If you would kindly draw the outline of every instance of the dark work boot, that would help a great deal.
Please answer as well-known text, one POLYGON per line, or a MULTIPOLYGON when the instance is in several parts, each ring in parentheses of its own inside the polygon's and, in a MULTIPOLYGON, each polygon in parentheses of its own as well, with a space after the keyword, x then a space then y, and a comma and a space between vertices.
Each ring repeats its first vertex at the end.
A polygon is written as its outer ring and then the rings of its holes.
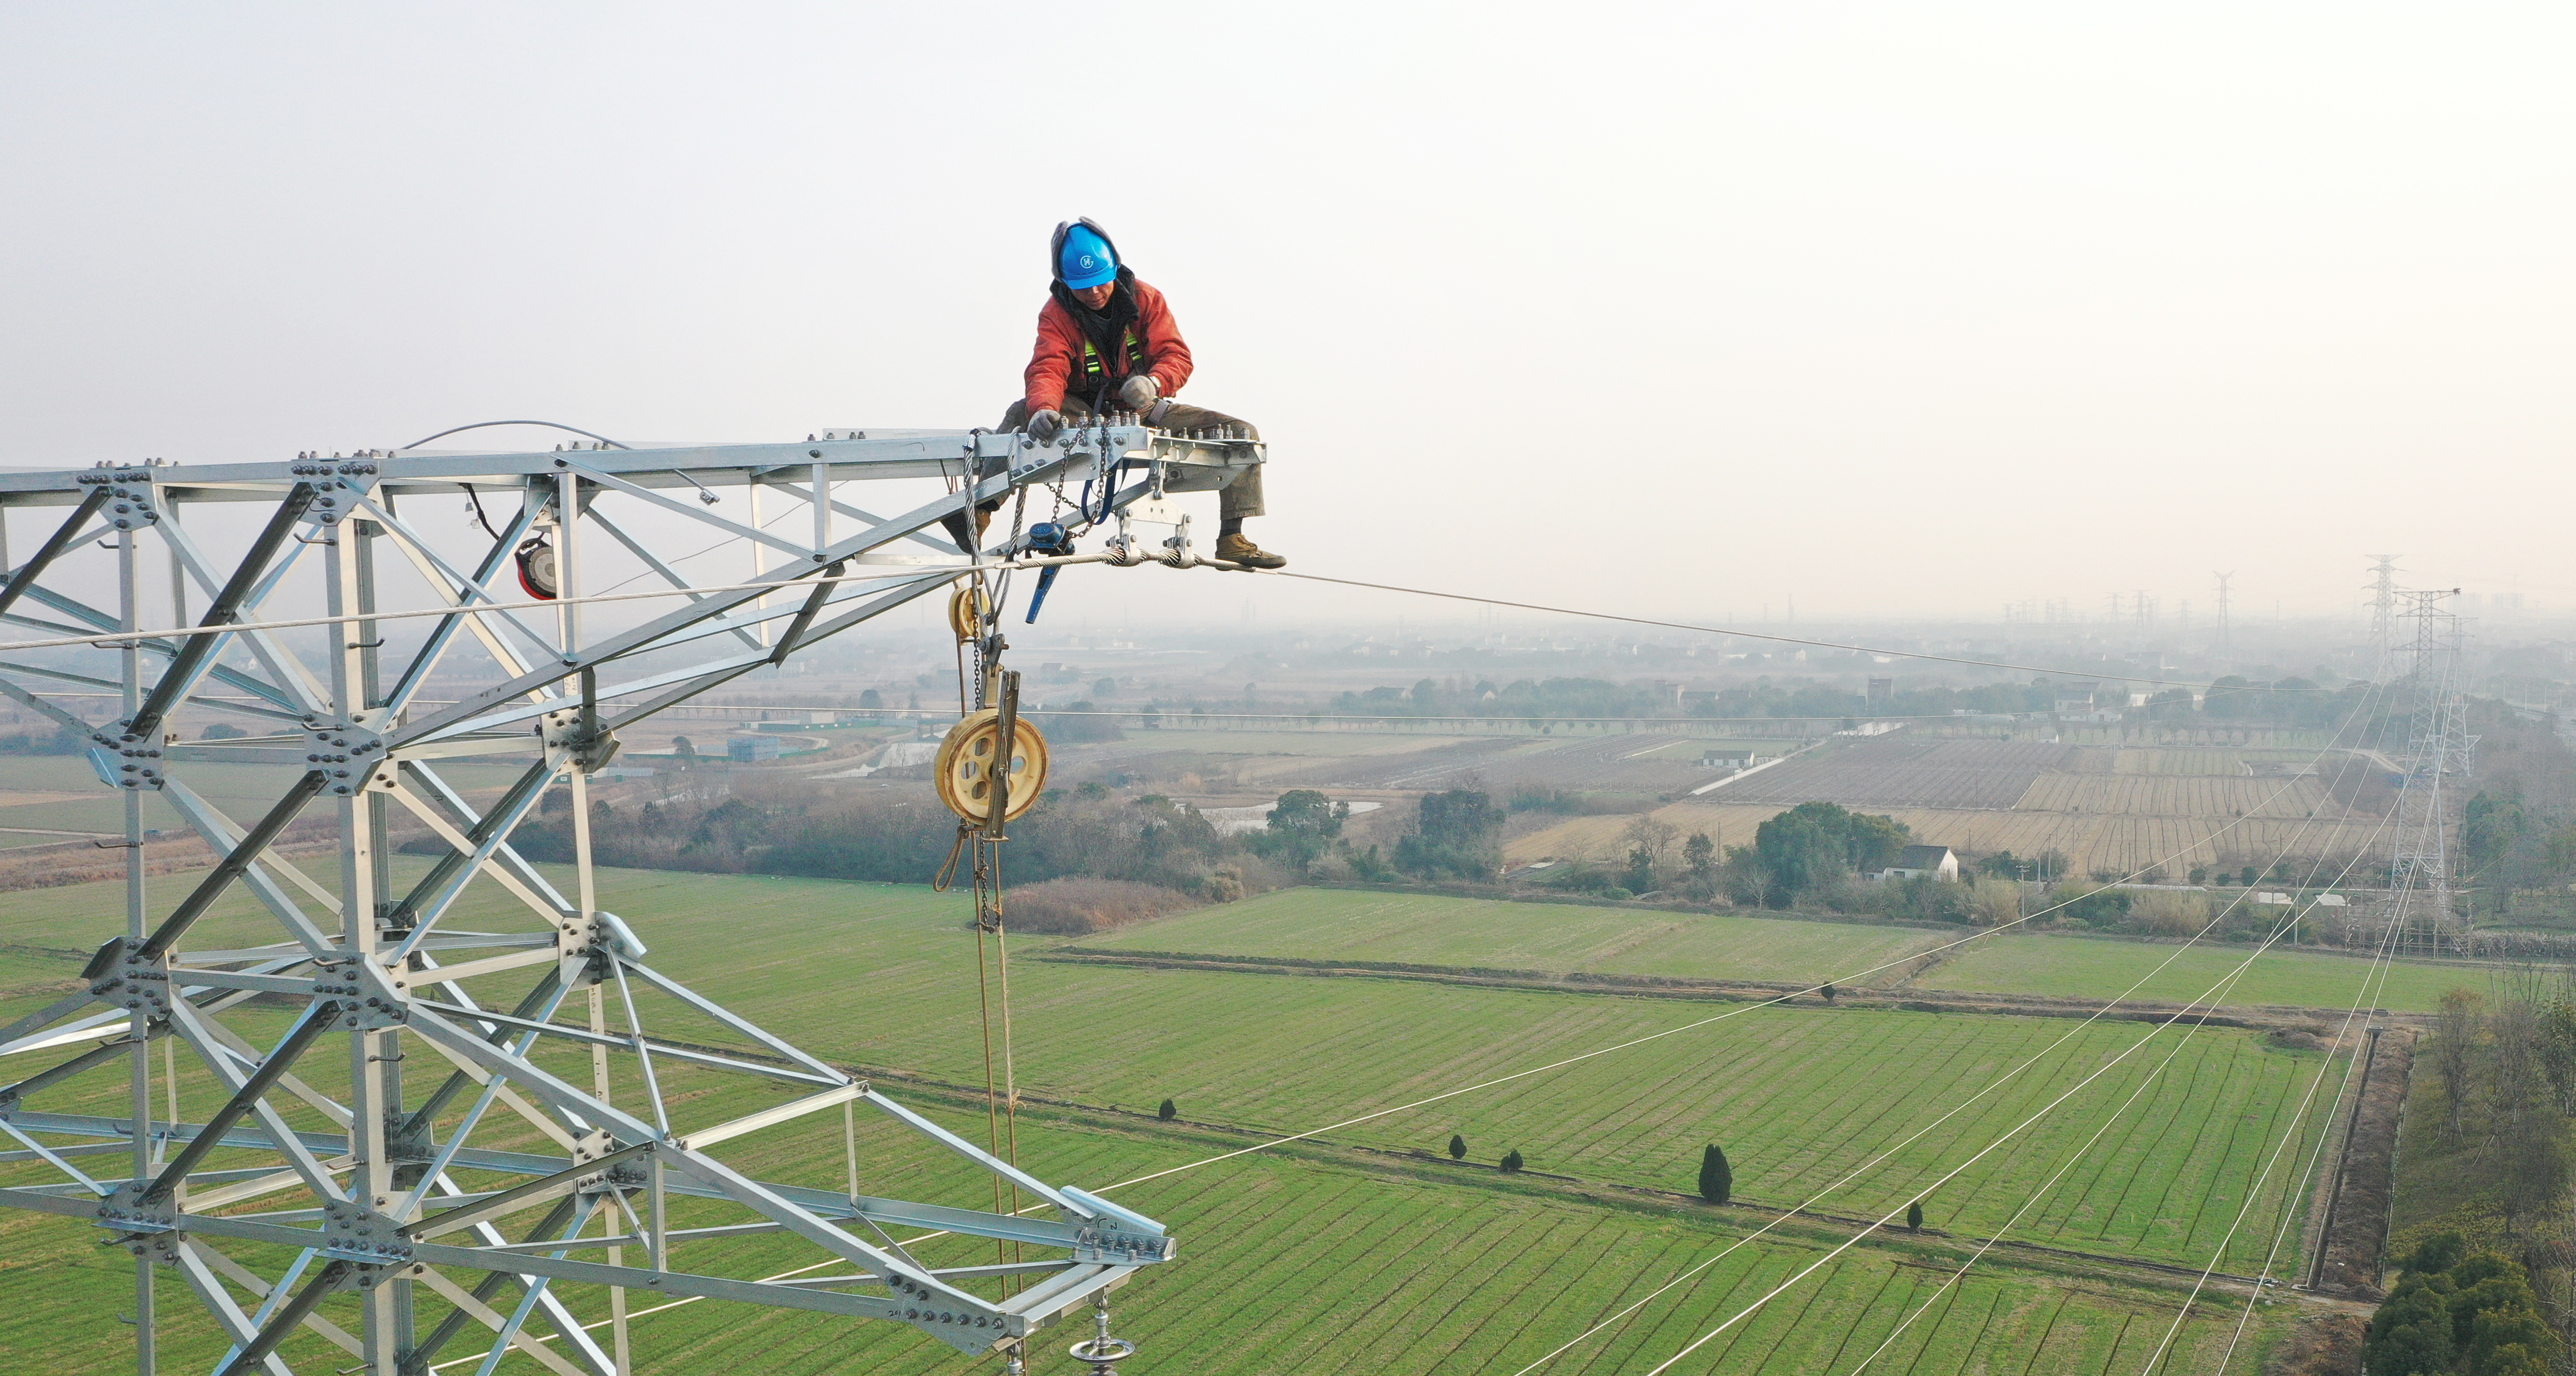
POLYGON ((1216 543, 1214 557, 1219 561, 1254 569, 1276 569, 1284 567, 1286 560, 1281 556, 1262 550, 1245 535, 1238 532, 1221 535, 1216 543))

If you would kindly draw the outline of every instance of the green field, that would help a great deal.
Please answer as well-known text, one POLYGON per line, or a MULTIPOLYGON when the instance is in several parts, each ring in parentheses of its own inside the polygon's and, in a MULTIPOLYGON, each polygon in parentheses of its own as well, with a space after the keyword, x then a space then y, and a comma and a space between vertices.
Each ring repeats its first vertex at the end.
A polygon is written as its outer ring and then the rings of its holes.
MULTIPOLYGON (((1163 1370, 1510 1370, 1571 1334, 1646 1271, 1670 1271, 1720 1229, 1700 1207, 1612 1193, 1609 1204, 1457 1167, 1366 1168, 1344 1146, 1434 1149, 1461 1132, 1480 1163, 1517 1147, 1535 1171, 1668 1191, 1691 1190, 1702 1142, 1726 1144, 1742 1202, 1784 1205, 1859 1170, 1820 1210, 1874 1215, 1896 1208, 2125 1047, 2154 1042, 1925 1202, 1930 1226, 1977 1235, 1999 1228, 2166 1056, 2173 1061, 2011 1235, 2084 1252, 2206 1263, 2307 1079, 2329 1066, 2241 1031, 1851 1009, 1780 1009, 1376 980, 1159 970, 1045 962, 1049 941, 1020 939, 1011 973, 1020 1084, 1033 1096, 1136 1110, 1173 1096, 1186 1123, 1173 1129, 1073 1120, 1022 1133, 1022 1154, 1051 1178, 1096 1185, 1242 1143, 1186 1124, 1297 1132, 1658 1031, 1720 1019, 1646 1044, 1334 1132, 1295 1159, 1246 1158, 1139 1187, 1129 1201, 1174 1223, 1191 1260, 1140 1280, 1126 1304, 1163 1370), (1940 1115, 1989 1084, 2000 1087, 1944 1122, 1940 1115)), ((606 870, 600 897, 653 947, 647 961, 819 1053, 857 1065, 981 1085, 973 945, 964 898, 910 887, 606 870)), ((2003 1370, 2100 1370, 2112 1352, 2140 1362, 2172 1300, 2062 1289, 1988 1260, 1932 1337, 1925 1372, 1952 1369, 1971 1346, 2003 1370)), ((910 1338, 707 1304, 654 1320, 685 1336, 649 1339, 647 1370, 700 1370, 761 1355, 760 1371, 955 1369, 910 1338)), ((1800 1345, 1869 1334, 1940 1277, 1876 1245, 1849 1252, 1698 1369, 1744 1370, 1784 1341, 1772 1370, 1819 1370, 1832 1354, 1800 1345)), ((50 999, 81 953, 122 928, 120 885, 0 893, 6 1017, 50 999)), ((1688 1293, 1650 1308, 1595 1370, 1643 1369, 1815 1246, 1806 1235, 1742 1251, 1688 1293)), ((1723 957, 1730 929, 1776 943, 1743 959, 1781 964, 1852 941, 1907 943, 1930 933, 1756 919, 1689 920, 1654 939, 1723 957)), ((128 1273, 63 1221, 0 1214, 0 1266, 75 1256, 112 1292, 128 1273)), ((1250 917, 1285 943, 1298 898, 1339 906, 1351 926, 1315 934, 1303 953, 1330 953, 1384 896, 1307 891, 1195 914, 1179 923, 1250 917)), ((1509 906, 1537 943, 1540 923, 1628 922, 1549 949, 1617 962, 1642 915, 1579 907, 1509 906)), ((740 1163, 808 1184, 837 1180, 837 1150, 801 1151, 786 1135, 749 1139, 740 1163)), ((237 892, 194 935, 197 945, 266 938, 270 921, 237 892)), ((2285 1191, 2277 1177, 2220 1268, 2254 1269, 2285 1191)), ((875 1170, 908 1162, 900 1135, 862 1148, 875 1170)), ((23 1341, 46 1308, 19 1305, 0 1343, 23 1341)), ((459 921, 518 926, 485 894, 459 921)), ((86 1085, 98 1104, 114 1103, 122 1082, 111 1072, 86 1085)), ((687 1107, 711 1121, 736 1110, 722 1093, 687 1107)), ((649 1005, 647 1025, 713 1041, 649 1005)), ((155 879, 153 906, 175 903, 187 880, 155 879)), ((190 1117, 206 1112, 212 1088, 186 1083, 190 1117)), ((951 1098, 943 1115, 963 1129, 981 1114, 951 1098)), ((1167 922, 1130 938, 1166 946, 1167 922)))
MULTIPOLYGON (((2195 997, 2245 960, 2247 949, 2227 943, 2178 951, 2175 946, 2110 939, 2004 935, 1976 943, 1914 981, 1918 988, 2110 999, 2147 977, 2135 999, 2176 1004, 2195 997), (2171 963, 2150 978, 2150 971, 2170 956, 2171 963)), ((2372 962, 2350 955, 2275 950, 2260 956, 2236 987, 2230 1003, 2286 1005, 2323 1009, 2348 1009, 2361 993, 2372 962)), ((2461 965, 2391 962, 2374 1004, 2391 1011, 2420 1013, 2437 1010, 2442 992, 2459 987, 2483 989, 2489 977, 2484 969, 2461 965)))
MULTIPOLYGON (((1145 1272, 1115 1300, 1118 1331, 1141 1342, 1146 1369, 1257 1376, 1286 1371, 1514 1372, 1744 1234, 1748 1215, 1690 1205, 1601 1201, 1468 1168, 1353 1164, 1279 1155, 1160 1181, 1124 1196, 1164 1220, 1184 1242, 1184 1260, 1145 1272)), ((2069 1279, 1990 1258, 1911 1325, 1879 1360, 1887 1371, 2126 1371, 2141 1366, 2179 1307, 2175 1289, 2069 1279)), ((1936 1239, 1896 1239, 1851 1250, 1696 1354, 1686 1371, 1844 1372, 1934 1294, 1967 1251, 1936 1239)), ((636 1370, 646 1373, 934 1373, 989 1369, 907 1329, 703 1301, 673 1305, 634 1320, 636 1370)), ((71 1301, 85 1319, 131 1305, 130 1266, 59 1220, 0 1213, 0 1291, 39 1271, 65 1306, 21 1303, 0 1308, 0 1369, 108 1373, 130 1365, 127 1331, 110 1322, 67 1336, 61 1326, 71 1301)), ((1817 1258, 1838 1234, 1790 1228, 1751 1243, 1560 1360, 1551 1371, 1642 1372, 1817 1258)), ((1171 1131, 1112 1130, 1030 1114, 1022 1154, 1046 1176, 1089 1179, 1182 1162, 1231 1144, 1171 1131)), ((188 1295, 166 1280, 161 1284, 163 1369, 208 1370, 224 1348, 188 1295)), ((778 1275, 812 1260, 786 1243, 695 1243, 681 1264, 731 1274, 778 1275)), ((2195 1313, 2171 1369, 2215 1373, 2233 1312, 2223 1295, 2195 1313)), ((773 1178, 796 1178, 799 1142, 787 1135, 740 1159, 773 1178)), ((2280 1324, 2267 1310, 2225 1371, 2253 1374, 2280 1324)), ((299 1369, 337 1370, 348 1358, 302 1335, 283 1350, 299 1369)), ((588 1286, 558 1285, 576 1313, 603 1313, 604 1299, 588 1286)), ((272 1275, 285 1256, 233 1243, 234 1257, 272 1275)), ((462 1342, 440 1353, 445 1371, 472 1372, 478 1351, 462 1342)), ((954 1246, 921 1252, 932 1264, 963 1264, 991 1257, 954 1246)), ((1055 1346, 1041 1346, 1033 1370, 1066 1370, 1055 1346)), ((877 1136, 863 1149, 901 1153, 900 1139, 877 1136)), ((498 1370, 518 1376, 538 1367, 513 1355, 498 1370)), ((1056 1346, 1076 1335, 1061 1328, 1044 1336, 1056 1346)), ((353 1319, 336 1300, 324 1315, 353 1319)))
MULTIPOLYGON (((1915 977, 1903 958, 1970 937, 1967 929, 1932 930, 1718 914, 1670 913, 1604 906, 1520 903, 1451 897, 1299 888, 1173 917, 1081 942, 1088 949, 1336 959, 1388 963, 1789 982, 1839 982, 2092 999, 2113 998, 2173 958, 2134 998, 2174 1004, 2198 997, 2246 958, 2245 948, 2220 943, 2179 953, 2172 944, 2010 933, 1979 938, 1949 953, 1927 973, 1915 977)), ((2338 954, 2280 951, 2260 957, 2227 995, 2231 1004, 2348 1008, 2369 963, 2338 954)), ((2455 965, 2396 963, 2390 969, 2378 1006, 2401 1012, 2431 1012, 2447 988, 2484 985, 2484 972, 2455 965)))
POLYGON ((1590 905, 1522 903, 1421 895, 1299 888, 1197 911, 1081 942, 1086 949, 1169 951, 1574 972, 1649 974, 1773 981, 1819 979, 1894 961, 1953 939, 1955 935, 1913 929, 1645 911, 1590 905))
MULTIPOLYGON (((124 826, 123 795, 102 786, 87 759, 80 756, 0 757, 0 848, 59 842, 67 837, 37 833, 54 831, 121 835, 124 826), (22 803, 12 795, 83 794, 22 803)), ((186 783, 214 806, 245 826, 266 812, 301 773, 281 765, 202 763, 189 766, 186 783)), ((467 760, 439 762, 440 777, 470 796, 503 786, 520 771, 508 765, 467 760)), ((142 802, 146 828, 187 832, 185 820, 159 794, 145 794, 142 802)))

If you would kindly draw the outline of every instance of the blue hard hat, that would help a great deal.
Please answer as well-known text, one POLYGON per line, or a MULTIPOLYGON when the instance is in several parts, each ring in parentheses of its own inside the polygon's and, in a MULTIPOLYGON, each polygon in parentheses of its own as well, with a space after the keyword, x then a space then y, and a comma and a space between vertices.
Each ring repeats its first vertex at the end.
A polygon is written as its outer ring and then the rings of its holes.
POLYGON ((1116 278, 1119 266, 1115 250, 1106 237, 1087 224, 1077 223, 1060 233, 1056 264, 1057 275, 1069 289, 1084 290, 1110 282, 1116 278))

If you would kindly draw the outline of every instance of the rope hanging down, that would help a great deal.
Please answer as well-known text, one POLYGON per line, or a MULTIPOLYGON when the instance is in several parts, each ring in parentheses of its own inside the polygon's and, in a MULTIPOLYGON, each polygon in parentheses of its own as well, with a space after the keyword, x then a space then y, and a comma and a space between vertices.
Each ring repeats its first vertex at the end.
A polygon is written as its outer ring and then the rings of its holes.
MULTIPOLYGON (((1016 1166, 1016 1076, 1012 1033, 1002 855, 1007 823, 1028 813, 1044 790, 1049 755, 1041 732, 1019 718, 1020 674, 1002 669, 1001 655, 1008 645, 997 629, 1004 588, 987 586, 988 573, 979 570, 949 598, 948 616, 957 644, 961 707, 969 708, 940 745, 933 766, 936 794, 959 818, 955 841, 932 886, 943 893, 953 886, 961 859, 966 863, 975 907, 979 1004, 986 1085, 988 1150, 1016 1166), (1000 1047, 997 1078, 995 1038, 997 1021, 1000 1047)), ((1017 1183, 993 1177, 994 1211, 1016 1215, 1024 1210, 1017 1183)), ((995 1263, 1004 1266, 1023 1260, 1021 1243, 996 1240, 995 1263)), ((1106 1343, 1106 1304, 1100 1310, 1101 1339, 1106 1343)), ((1007 1296, 1015 1280, 1007 1276, 1001 1282, 1007 1296)), ((1017 1367, 1021 1356, 1015 1348, 1009 1360, 1017 1367)))

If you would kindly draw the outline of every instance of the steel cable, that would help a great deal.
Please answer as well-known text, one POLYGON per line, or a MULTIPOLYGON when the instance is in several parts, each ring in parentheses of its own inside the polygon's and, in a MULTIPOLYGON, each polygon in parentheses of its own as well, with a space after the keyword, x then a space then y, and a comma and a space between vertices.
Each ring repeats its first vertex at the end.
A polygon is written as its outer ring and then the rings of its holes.
MULTIPOLYGON (((1632 1313, 1654 1299, 1668 1292, 1683 1281, 1721 1260, 1727 1255, 1766 1233, 1835 1191, 1840 1189, 1867 1171, 1874 1168, 1896 1152, 1930 1130, 1983 1097, 2022 1072, 2106 1014, 2163 971, 2226 918, 2251 890, 2242 891, 2207 924, 2145 975, 2083 1020, 2053 1043, 2011 1070, 1989 1082, 1987 1086, 1949 1112, 1882 1154, 1852 1171, 1841 1179, 1825 1187, 1796 1206, 1786 1213, 1730 1244, 1719 1252, 1677 1275, 1663 1286, 1652 1292, 1642 1299, 1634 1303, 1548 1353, 1537 1361, 1521 1369, 1515 1376, 1524 1376, 1553 1360, 1567 1350, 1604 1330, 1614 1323, 1632 1313)), ((2289 850, 2305 832, 2306 821, 2314 820, 2312 815, 2310 819, 2304 819, 2300 830, 2284 843, 2280 854, 2286 855, 2289 850)), ((2013 924, 2000 924, 1989 932, 2000 931, 2011 925, 2018 925, 2018 921, 2026 921, 2054 910, 2052 907, 2018 920, 2013 924)), ((2339 728, 2335 737, 2330 738, 2328 745, 2320 750, 2317 757, 2320 760, 2334 749, 2333 740, 2340 738, 2343 728, 2339 728)), ((2354 722, 2364 720, 2366 716, 2365 712, 2357 710, 2345 723, 2347 728, 2354 722)), ((2163 863, 2169 863, 2173 857, 2168 857, 2167 861, 2162 861, 2132 874, 2143 873, 2150 869, 2160 868, 2163 863)), ((2195 850, 2205 842, 2196 842, 2181 854, 2188 854, 2190 850, 2195 850)), ((1871 1226, 1871 1231, 1884 1224, 1887 1220, 1883 1219, 1871 1226)), ((1752 1308, 1758 1308, 1762 1303, 1766 1303, 1771 1296, 1765 1296, 1763 1300, 1756 1303, 1752 1308)), ((2283 789, 2272 795, 2276 798, 2289 789, 2286 784, 2283 789)), ((2221 828, 2219 832, 2212 833, 2212 837, 2223 833, 2228 828, 2221 828)), ((2106 885, 2101 889, 2095 889, 2095 893, 2101 892, 2112 886, 2106 885)), ((1946 948, 1934 948, 1934 951, 1920 954, 1932 954, 1946 948)), ((1920 955, 1906 957, 1907 960, 1917 959, 1920 955)), ((1964 940, 1953 945, 1965 944, 1964 940)), ((2082 901, 2080 898, 2068 902, 2082 901)), ((1976 936, 1965 940, 1976 940, 1976 936)), ((1739 1319, 1744 1316, 1740 1314, 1735 1317, 1739 1319)), ((1990 933, 1980 933, 1980 937, 1990 933)), ((2255 954, 2262 953, 2259 948, 2255 954)), ((1866 1231, 1859 1236, 1868 1235, 1866 1231)), ((2259 805, 2254 811, 2260 811, 2259 805)), ((2248 957, 2249 966, 2252 957, 2248 957)), ((1730 1324, 1736 1320, 1729 1319, 1730 1324)), ((2178 1012, 2175 1017, 2182 1016, 2178 1012)), ((2378 691, 2374 688, 2373 695, 2378 691)), ((2059 907, 2067 906, 2062 903, 2059 907)), ((2188 1011, 2189 1004, 2184 1011, 2188 1011)))

